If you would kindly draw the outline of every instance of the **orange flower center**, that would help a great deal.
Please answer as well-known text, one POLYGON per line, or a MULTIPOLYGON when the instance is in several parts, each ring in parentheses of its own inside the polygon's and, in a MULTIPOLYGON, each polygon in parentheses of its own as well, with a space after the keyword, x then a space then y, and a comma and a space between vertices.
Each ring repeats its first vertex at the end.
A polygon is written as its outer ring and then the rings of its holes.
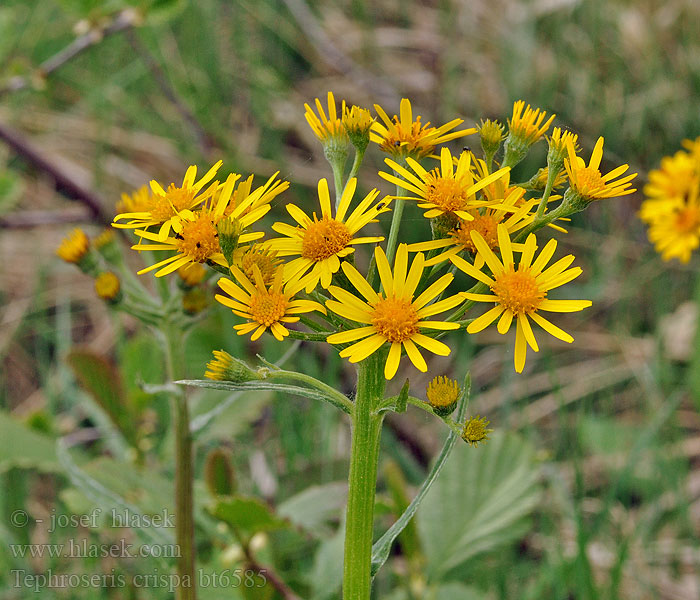
POLYGON ((216 253, 221 252, 218 239, 218 233, 215 224, 208 214, 202 213, 193 221, 182 221, 183 228, 181 232, 176 234, 178 250, 184 255, 188 256, 194 262, 203 262, 216 253))
POLYGON ((391 342, 402 342, 409 339, 419 331, 417 324, 419 320, 419 316, 409 300, 391 297, 387 298, 380 298, 375 304, 371 323, 377 332, 391 342))
POLYGON ((492 215, 478 215, 477 213, 472 221, 461 221, 460 225, 449 233, 455 242, 461 245, 472 254, 476 254, 477 251, 470 235, 471 231, 478 231, 491 249, 498 247, 497 226, 500 221, 492 215))
POLYGON ((693 206, 688 206, 677 212, 675 216, 675 226, 679 233, 686 234, 696 232, 700 226, 700 208, 693 206))
POLYGON ((152 198, 153 205, 150 211, 153 219, 161 221, 166 221, 179 212, 184 209, 190 208, 196 192, 194 189, 177 187, 173 184, 169 184, 165 196, 153 195, 152 198))
POLYGON ((281 263, 280 259, 276 258, 276 252, 271 252, 267 250, 263 250, 256 246, 253 246, 244 253, 241 259, 241 268, 251 281, 254 281, 254 268, 256 265, 259 269, 264 283, 267 286, 271 284, 274 278, 277 268, 281 263))
POLYGON ((433 143, 435 128, 429 126, 429 122, 422 126, 419 115, 409 128, 405 128, 396 116, 393 124, 388 129, 388 133, 381 145, 382 150, 397 157, 412 156, 417 159, 422 158, 430 154, 434 148, 434 143, 433 143))
POLYGON ((437 176, 431 173, 428 182, 428 187, 425 194, 425 200, 433 204, 446 212, 453 212, 457 210, 463 210, 466 208, 468 199, 466 195, 464 187, 456 180, 452 178, 445 178, 437 176))
POLYGON ((283 293, 274 290, 268 291, 260 291, 251 297, 250 306, 250 312, 254 320, 260 324, 268 327, 277 322, 285 315, 287 304, 287 299, 283 293))
POLYGON ((576 171, 576 186, 579 192, 585 195, 604 189, 606 185, 599 170, 589 167, 585 167, 576 171))
POLYGON ((529 270, 507 271, 494 277, 495 282, 491 287, 492 292, 498 297, 498 303, 516 314, 528 314, 536 311, 546 296, 546 292, 541 289, 536 280, 529 270))
POLYGON ((330 218, 324 217, 322 220, 311 223, 306 229, 302 242, 302 246, 301 257, 315 261, 321 261, 343 250, 352 239, 352 235, 345 224, 330 218))

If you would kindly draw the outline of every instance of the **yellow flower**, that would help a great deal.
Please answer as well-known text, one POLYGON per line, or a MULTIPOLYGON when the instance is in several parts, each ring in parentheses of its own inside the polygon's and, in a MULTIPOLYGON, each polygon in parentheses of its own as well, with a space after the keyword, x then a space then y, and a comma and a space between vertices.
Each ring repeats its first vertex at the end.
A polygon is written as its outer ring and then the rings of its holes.
POLYGON ((348 135, 353 145, 363 153, 370 141, 370 129, 375 120, 371 115, 370 110, 356 106, 349 108, 343 107, 342 121, 348 135))
MULTIPOLYGON (((229 208, 235 183, 239 175, 230 175, 217 195, 216 202, 208 202, 200 210, 181 213, 178 233, 161 241, 159 235, 146 231, 136 230, 138 236, 157 243, 151 244, 138 244, 131 247, 136 250, 165 250, 176 251, 176 254, 137 272, 141 274, 157 269, 155 276, 160 277, 171 273, 188 264, 210 261, 224 267, 228 266, 219 242, 219 235, 216 224, 224 218, 235 220, 242 232, 267 213, 270 208, 269 203, 259 204, 253 208, 258 196, 254 194, 242 198, 226 218, 225 214, 229 208)), ((263 232, 240 233, 238 240, 240 253, 244 251, 243 245, 263 237, 263 232)))
POLYGON ((681 151, 672 157, 662 158, 661 169, 650 172, 649 179, 650 183, 645 187, 645 193, 653 195, 643 202, 639 214, 640 218, 649 225, 648 237, 665 261, 677 258, 683 263, 689 262, 693 250, 700 246, 700 153, 695 157, 681 151))
POLYGON ((487 428, 490 422, 490 421, 478 415, 465 420, 462 430, 462 439, 475 448, 481 442, 489 441, 488 434, 494 431, 487 428))
POLYGON ((388 210, 385 201, 371 205, 380 193, 373 189, 345 219, 356 189, 357 181, 354 177, 348 183, 342 195, 335 217, 332 216, 331 203, 327 179, 321 179, 318 183, 318 193, 321 210, 321 219, 314 213, 312 219, 294 204, 287 204, 286 208, 293 219, 298 223, 297 227, 279 222, 272 226, 273 230, 286 237, 270 240, 265 246, 277 252, 279 256, 300 256, 285 265, 285 280, 303 276, 310 270, 311 277, 307 278, 307 292, 311 291, 320 283, 326 289, 331 283, 333 274, 339 270, 341 260, 354 252, 354 244, 375 243, 384 240, 382 236, 362 237, 355 237, 356 233, 380 214, 388 210))
POLYGON ((604 137, 599 137, 587 167, 583 158, 577 157, 573 142, 570 137, 567 141, 568 158, 563 161, 568 175, 571 188, 574 192, 587 201, 598 199, 616 197, 633 193, 637 189, 629 189, 630 181, 636 177, 636 173, 615 180, 628 170, 629 166, 625 164, 618 167, 603 176, 599 170, 603 154, 604 137))
POLYGON ((282 263, 281 259, 277 258, 277 252, 265 248, 260 244, 252 244, 242 255, 236 266, 238 266, 247 276, 251 280, 253 280, 254 274, 254 268, 258 268, 266 286, 272 283, 275 274, 282 263))
POLYGON ((148 185, 142 186, 131 194, 121 193, 121 200, 116 205, 116 213, 149 212, 153 206, 152 193, 148 185))
POLYGON ((492 157, 498 150, 504 137, 504 126, 497 121, 488 119, 483 121, 476 127, 480 135, 482 148, 487 157, 492 157))
POLYGON ((196 263, 189 263, 178 268, 177 272, 185 286, 190 287, 194 287, 203 281, 208 271, 200 264, 196 263))
POLYGON ((697 160, 690 154, 681 150, 672 155, 662 158, 660 168, 649 171, 648 181, 643 190, 646 197, 651 200, 666 200, 672 198, 683 198, 688 195, 700 170, 697 165, 697 160))
POLYGON ((372 125, 370 140, 378 144, 383 151, 397 158, 411 157, 415 159, 420 159, 431 154, 436 146, 457 138, 475 133, 477 129, 473 128, 457 131, 450 131, 462 123, 463 119, 455 119, 439 127, 431 127, 429 122, 422 124, 420 115, 413 119, 413 113, 410 101, 404 97, 400 104, 400 118, 394 114, 393 120, 389 118, 387 114, 379 105, 375 104, 375 108, 383 123, 376 122, 372 125))
MULTIPOLYGON (((489 247, 494 250, 498 249, 497 226, 502 223, 506 228, 509 234, 513 234, 530 224, 534 219, 534 215, 529 211, 539 203, 537 199, 520 202, 525 190, 513 187, 507 197, 501 200, 496 208, 489 207, 470 211, 471 220, 458 219, 455 227, 449 231, 447 238, 433 240, 409 245, 409 250, 413 252, 447 248, 448 250, 426 261, 425 266, 432 266, 440 263, 461 252, 466 252, 475 257, 474 262, 475 268, 480 269, 484 265, 483 258, 478 252, 471 235, 472 230, 479 232, 489 247)), ((522 244, 516 244, 516 248, 520 248, 522 244)))
POLYGON ((188 167, 181 186, 176 186, 173 182, 169 185, 166 192, 154 179, 150 184, 152 193, 148 200, 141 196, 138 201, 147 203, 138 210, 126 212, 116 215, 112 226, 119 228, 147 228, 154 225, 161 226, 156 241, 165 241, 171 230, 179 233, 182 227, 181 222, 183 218, 192 218, 192 209, 208 198, 218 187, 217 181, 202 192, 203 187, 214 178, 223 161, 219 161, 202 177, 196 182, 197 166, 188 167), (124 223, 119 223, 124 219, 128 221, 124 223))
POLYGON ((364 300, 337 286, 330 286, 329 291, 335 299, 325 302, 328 308, 342 317, 366 325, 327 336, 327 342, 334 344, 354 343, 340 352, 341 357, 347 357, 351 363, 360 362, 376 351, 386 343, 390 344, 384 372, 386 379, 392 379, 398 368, 403 348, 412 362, 420 371, 427 372, 427 365, 417 346, 442 356, 447 356, 451 351, 445 344, 424 334, 421 330, 445 330, 458 329, 459 325, 455 323, 425 320, 430 316, 440 313, 455 307, 462 301, 459 294, 428 304, 447 288, 454 278, 452 274, 443 275, 414 299, 424 268, 424 256, 420 252, 416 256, 408 269, 408 250, 406 244, 400 244, 396 256, 393 274, 385 254, 379 246, 375 250, 375 259, 383 289, 382 293, 375 292, 365 279, 353 266, 346 262, 342 266, 345 275, 362 296, 364 300))
POLYGON ((258 266, 253 267, 253 278, 249 278, 245 273, 235 266, 231 266, 231 272, 237 283, 222 277, 218 282, 219 287, 231 297, 218 294, 215 297, 220 303, 232 309, 233 313, 244 318, 248 322, 233 326, 239 335, 245 335, 252 332, 251 339, 256 341, 267 328, 277 340, 281 341, 290 334, 283 324, 299 322, 299 314, 318 311, 326 315, 326 309, 319 303, 303 299, 294 299, 294 297, 306 284, 305 279, 295 279, 283 285, 283 270, 278 269, 271 284, 266 286, 258 266))
POLYGON ((451 261, 461 270, 489 287, 492 294, 461 293, 464 298, 477 302, 484 302, 497 305, 469 324, 466 331, 472 334, 481 331, 500 317, 497 328, 499 333, 504 334, 509 330, 513 320, 517 320, 514 360, 516 372, 523 372, 528 344, 536 353, 539 349, 529 321, 531 319, 554 337, 570 343, 574 338, 544 318, 539 312, 576 312, 592 305, 589 300, 554 300, 547 298, 548 292, 578 277, 582 271, 579 267, 567 269, 574 259, 574 255, 568 255, 545 269, 556 249, 557 242, 550 239, 535 260, 536 242, 534 234, 530 234, 525 243, 519 263, 516 268, 513 258, 513 248, 505 226, 501 224, 498 228, 498 236, 501 259, 496 256, 478 232, 472 233, 474 244, 491 271, 491 277, 458 256, 451 257, 451 261))
POLYGON ((566 155, 568 151, 568 144, 571 142, 576 152, 581 151, 577 144, 578 140, 578 135, 570 131, 555 127, 552 132, 551 136, 548 140, 550 152, 563 159, 566 155))
MULTIPOLYGON (((313 109, 309 104, 305 103, 305 117, 311 128, 320 141, 324 143, 334 140, 346 143, 349 141, 345 127, 336 109, 336 105, 333 93, 329 91, 327 96, 328 114, 327 117, 319 98, 315 99, 316 108, 318 112, 318 117, 313 109)), ((343 99, 340 114, 344 114, 346 105, 343 99)))
POLYGON ((514 103, 512 117, 508 119, 509 133, 510 135, 528 145, 531 145, 538 141, 546 132, 554 119, 556 115, 551 115, 549 119, 545 122, 546 112, 531 108, 529 103, 526 108, 524 100, 519 100, 514 103))
POLYGON ((95 280, 95 291, 100 298, 107 301, 115 301, 120 291, 120 281, 116 274, 112 272, 101 272, 95 280))
POLYGON ((509 168, 503 168, 480 179, 473 172, 470 152, 463 152, 454 166, 452 154, 448 148, 442 148, 440 156, 440 167, 429 171, 425 170, 417 161, 409 157, 405 160, 414 173, 389 158, 384 160, 399 176, 383 172, 378 173, 382 178, 403 188, 414 195, 405 198, 418 201, 419 208, 426 209, 424 215, 427 219, 450 213, 466 220, 472 220, 474 217, 471 210, 490 204, 486 201, 476 199, 476 194, 490 184, 507 175, 509 168))
POLYGON ((263 378, 261 374, 254 371, 244 362, 234 357, 227 352, 214 350, 213 352, 214 358, 207 363, 205 377, 209 379, 221 381, 245 382, 263 378))
POLYGON ((62 241, 56 251, 56 253, 60 258, 69 263, 79 263, 88 252, 90 244, 87 236, 82 229, 76 228, 65 238, 62 241))
POLYGON ((426 391, 426 395, 429 403, 438 416, 447 416, 453 412, 457 404, 461 390, 456 380, 449 379, 445 376, 436 376, 429 384, 426 391))

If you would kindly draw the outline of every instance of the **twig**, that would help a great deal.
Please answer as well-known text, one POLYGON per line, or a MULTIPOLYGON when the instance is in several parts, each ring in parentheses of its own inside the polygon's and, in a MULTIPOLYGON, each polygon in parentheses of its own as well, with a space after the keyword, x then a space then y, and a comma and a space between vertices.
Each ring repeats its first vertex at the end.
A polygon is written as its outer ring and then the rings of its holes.
POLYGON ((250 569, 254 571, 266 579, 279 593, 285 600, 299 600, 299 598, 290 587, 285 584, 269 566, 264 566, 249 557, 248 561, 250 569))
POLYGON ((386 80, 378 77, 372 73, 354 63, 351 58, 337 47, 326 33, 304 0, 282 0, 315 49, 319 57, 329 66, 340 73, 348 75, 363 87, 372 90, 373 94, 382 102, 395 102, 398 96, 396 92, 386 80))
POLYGON ((11 213, 4 216, 0 217, 0 229, 23 229, 49 225, 86 222, 92 220, 92 214, 85 210, 79 209, 59 211, 36 210, 11 213))
MULTIPOLYGON (((42 80, 84 51, 100 42, 106 37, 128 29, 139 23, 141 19, 139 12, 132 8, 121 10, 110 23, 102 28, 93 28, 77 38, 73 42, 57 53, 40 64, 36 73, 42 80)), ((11 78, 6 85, 0 88, 0 98, 8 93, 17 91, 30 87, 31 77, 16 76, 11 78)))
POLYGON ((105 225, 111 223, 111 216, 108 216, 104 209, 102 200, 93 192, 83 187, 60 168, 47 160, 29 141, 22 137, 19 133, 0 123, 0 139, 6 143, 20 156, 40 170, 49 174, 55 183, 56 189, 68 197, 81 203, 87 207, 93 219, 105 225))
POLYGON ((151 73, 155 82, 165 96, 174 106, 178 112, 191 128, 203 153, 208 156, 214 145, 214 141, 197 119, 193 112, 179 96, 174 88, 169 82, 165 73, 158 62, 134 31, 125 31, 125 36, 136 53, 151 73))

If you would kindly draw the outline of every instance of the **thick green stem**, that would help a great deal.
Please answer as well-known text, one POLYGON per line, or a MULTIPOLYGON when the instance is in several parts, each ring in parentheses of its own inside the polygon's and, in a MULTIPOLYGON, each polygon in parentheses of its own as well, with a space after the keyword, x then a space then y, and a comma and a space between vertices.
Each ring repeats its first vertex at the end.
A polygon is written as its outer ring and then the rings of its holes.
MULTIPOLYGON (((176 600, 196 600, 194 519, 192 438, 190 430, 190 421, 185 388, 179 388, 171 394, 171 408, 173 419, 173 430, 175 441, 175 528, 176 542, 179 552, 177 571, 180 583, 176 591, 176 600)), ((167 377, 170 382, 184 377, 184 350, 182 329, 166 323, 163 328, 166 341, 167 367, 167 377)))
POLYGON ((343 596, 344 600, 369 600, 371 587, 371 566, 374 511, 378 458, 382 420, 382 415, 375 414, 375 409, 382 400, 385 384, 380 353, 376 352, 359 364, 357 393, 354 408, 345 541, 343 596))

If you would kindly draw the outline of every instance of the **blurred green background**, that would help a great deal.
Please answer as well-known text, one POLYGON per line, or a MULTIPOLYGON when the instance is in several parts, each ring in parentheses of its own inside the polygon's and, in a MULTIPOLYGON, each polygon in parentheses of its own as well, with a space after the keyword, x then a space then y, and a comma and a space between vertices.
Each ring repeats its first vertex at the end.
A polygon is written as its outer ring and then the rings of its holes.
MULTIPOLYGON (((317 179, 330 176, 321 148, 303 118, 303 104, 328 93, 366 107, 377 101, 391 115, 406 96, 425 120, 438 124, 459 116, 470 126, 484 117, 507 119, 517 98, 558 115, 555 124, 577 131, 587 158, 598 135, 604 135, 607 166, 628 162, 644 184, 646 173, 700 131, 700 4, 694 1, 554 0, 374 1, 234 0, 171 1, 3 0, 0 4, 0 123, 102 202, 108 216, 121 195, 149 181, 179 181, 190 163, 204 168, 222 157, 226 169, 265 178, 278 170, 293 186, 276 201, 268 221, 283 217, 282 205, 290 200, 310 208, 317 179), (131 14, 141 14, 140 24, 105 36, 44 78, 39 67, 78 40, 131 14)), ((661 263, 635 214, 643 196, 638 194, 602 202, 575 217, 559 248, 575 253, 585 275, 568 287, 571 297, 592 298, 593 308, 563 320, 576 339, 571 347, 548 339, 520 377, 512 371, 512 339, 492 333, 455 339, 452 357, 432 360, 430 374, 473 375, 472 410, 488 417, 497 431, 492 442, 477 449, 459 448, 418 518, 375 583, 376 598, 537 599, 700 598, 700 400, 689 388, 697 306, 693 299, 698 261, 661 263)), ((114 532, 66 527, 49 535, 33 522, 53 514, 82 514, 118 500, 156 514, 170 493, 172 466, 166 401, 143 391, 138 383, 162 381, 160 346, 132 320, 117 318, 94 295, 92 281, 53 256, 57 243, 77 223, 94 235, 102 229, 84 205, 57 191, 49 173, 0 142, 0 365, 0 592, 0 599, 24 599, 31 594, 10 575, 14 571, 82 573, 168 569, 161 563, 16 557, 10 544, 61 542, 78 536, 107 541, 114 532), (105 415, 105 386, 116 391, 110 401, 124 403, 122 429, 105 415), (19 510, 27 511, 30 525, 17 527, 10 518, 19 510), (69 453, 54 440, 72 439, 69 453), (86 381, 85 373, 99 373, 98 382, 86 381)), ((330 408, 295 398, 255 395, 239 397, 213 418, 221 393, 194 395, 194 415, 207 417, 197 438, 197 473, 201 478, 207 453, 216 448, 230 449, 240 491, 263 498, 295 524, 290 529, 261 524, 261 554, 303 598, 338 598, 339 535, 349 443, 347 423, 330 408)), ((414 493, 446 433, 439 423, 411 410, 388 418, 383 438, 378 533, 384 530, 414 493)), ((270 338, 251 345, 233 335, 230 311, 214 306, 187 346, 189 377, 200 378, 213 348, 276 361, 287 349, 270 338)), ((326 346, 307 346, 287 363, 351 393, 354 370, 326 346)), ((214 571, 238 565, 230 536, 203 510, 197 521, 201 563, 214 571)), ((42 590, 42 598, 167 598, 168 590, 127 588, 108 590, 81 588, 42 590)), ((384 158, 374 148, 363 165, 360 187, 392 191, 376 176, 384 158)), ((203 598, 274 597, 272 591, 206 589, 203 598)), ((429 378, 404 365, 393 387, 410 375, 412 392, 421 397, 429 378)), ((527 174, 546 154, 542 142, 520 169, 527 174)), ((409 213, 408 237, 425 224, 419 212, 409 213)), ((197 496, 204 506, 210 498, 202 485, 197 496)))

